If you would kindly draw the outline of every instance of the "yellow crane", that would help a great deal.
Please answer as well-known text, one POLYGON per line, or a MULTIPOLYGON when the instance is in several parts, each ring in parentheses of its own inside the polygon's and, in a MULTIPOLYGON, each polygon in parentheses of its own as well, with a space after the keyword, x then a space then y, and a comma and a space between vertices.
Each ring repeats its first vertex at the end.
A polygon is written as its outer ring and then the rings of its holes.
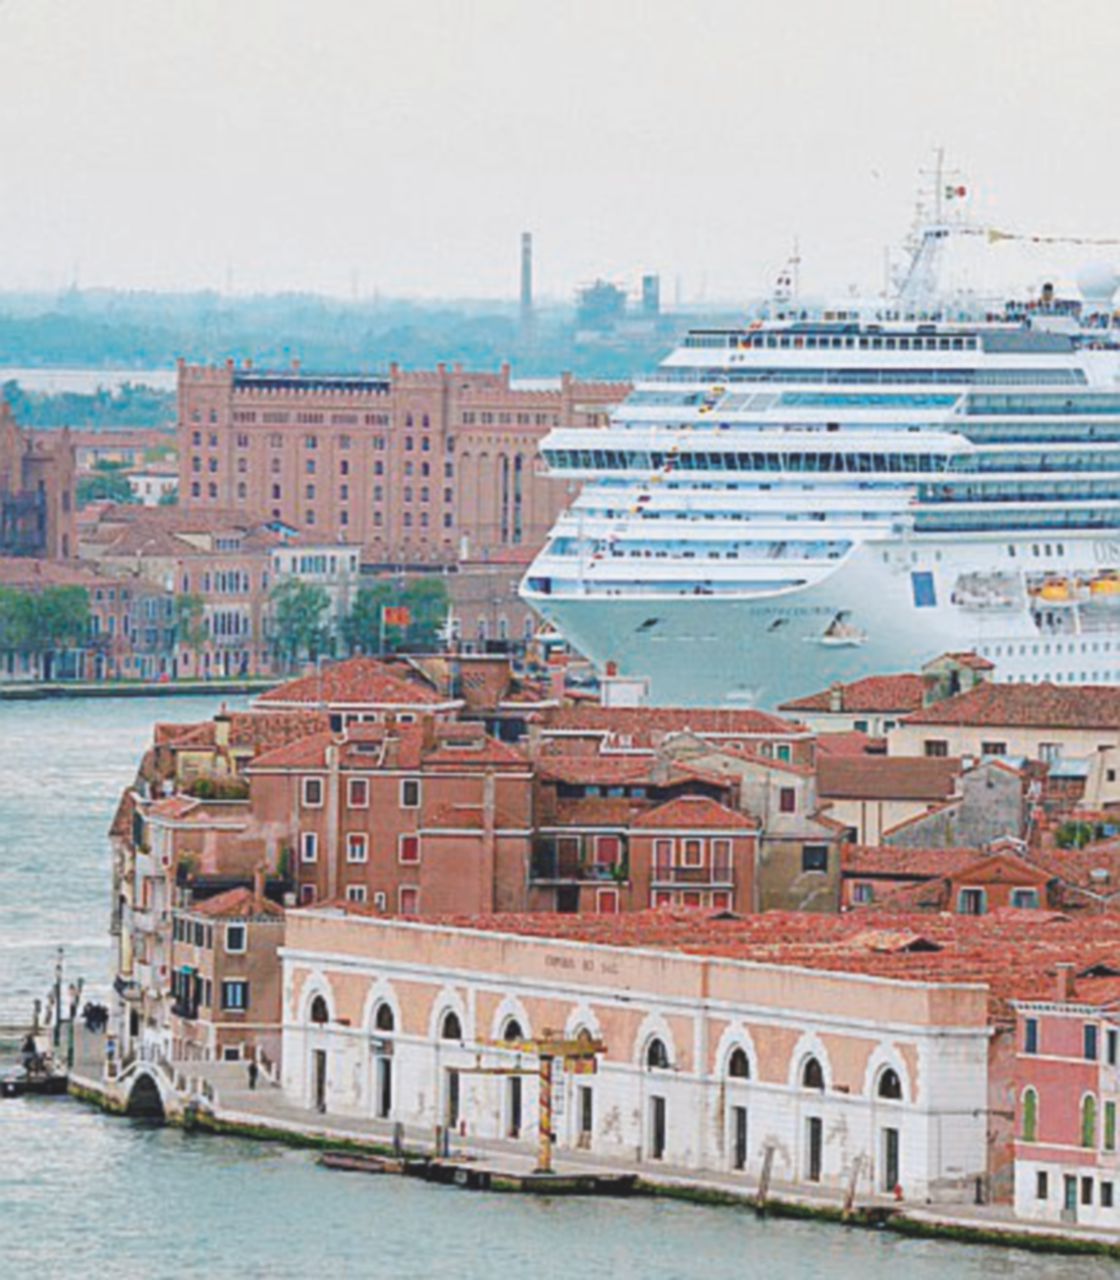
POLYGON ((552 1095, 555 1061, 561 1061, 565 1069, 573 1074, 594 1074, 597 1070, 597 1056, 607 1050, 604 1042, 591 1036, 585 1029, 573 1038, 560 1032, 546 1029, 537 1037, 520 1039, 483 1041, 488 1047, 500 1048, 507 1052, 537 1058, 537 1066, 533 1068, 515 1066, 503 1067, 483 1067, 480 1062, 473 1068, 460 1069, 460 1074, 501 1075, 535 1075, 539 1082, 539 1135, 536 1174, 551 1174, 554 1137, 552 1130, 552 1095))

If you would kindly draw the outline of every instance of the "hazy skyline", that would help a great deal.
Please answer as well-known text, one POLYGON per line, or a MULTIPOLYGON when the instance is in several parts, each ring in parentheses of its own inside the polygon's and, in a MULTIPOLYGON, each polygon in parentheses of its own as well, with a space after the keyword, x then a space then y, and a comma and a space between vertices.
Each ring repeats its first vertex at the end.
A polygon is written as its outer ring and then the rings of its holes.
POLYGON ((886 244, 898 244, 912 216, 917 171, 940 143, 966 174, 983 220, 1028 231, 1120 236, 1120 182, 1114 162, 1112 84, 1120 48, 1120 16, 1114 3, 982 0, 809 2, 576 0, 557 6, 501 0, 456 3, 115 0, 0 0, 5 106, 0 121, 0 289, 99 285, 146 288, 308 289, 338 294, 515 297, 520 230, 534 231, 538 294, 562 298, 596 275, 635 287, 642 271, 660 271, 668 302, 679 280, 686 299, 747 297, 769 283, 797 235, 808 288, 879 287, 886 244))

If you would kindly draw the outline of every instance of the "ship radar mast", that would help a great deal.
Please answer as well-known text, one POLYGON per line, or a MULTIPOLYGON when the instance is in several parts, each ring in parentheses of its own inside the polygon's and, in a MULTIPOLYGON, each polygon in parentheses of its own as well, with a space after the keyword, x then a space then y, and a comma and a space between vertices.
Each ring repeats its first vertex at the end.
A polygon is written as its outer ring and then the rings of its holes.
POLYGON ((966 226, 961 206, 968 196, 968 188, 961 180, 959 171, 945 168, 943 147, 935 150, 934 169, 921 171, 921 176, 928 184, 920 191, 914 224, 907 246, 910 256, 897 289, 898 300, 906 310, 928 310, 937 306, 940 270, 946 243, 953 234, 965 230, 966 226))

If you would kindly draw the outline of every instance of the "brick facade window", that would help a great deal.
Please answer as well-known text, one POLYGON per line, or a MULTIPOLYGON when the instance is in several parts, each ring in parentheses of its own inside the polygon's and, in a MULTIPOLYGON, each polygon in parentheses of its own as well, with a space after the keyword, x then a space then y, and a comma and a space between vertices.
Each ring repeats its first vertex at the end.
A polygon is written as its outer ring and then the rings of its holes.
POLYGON ((420 844, 418 836, 409 834, 399 836, 398 849, 398 859, 401 864, 418 864, 420 860, 420 844))
POLYGON ((320 808, 323 804, 323 779, 316 777, 302 778, 302 803, 304 808, 320 808))

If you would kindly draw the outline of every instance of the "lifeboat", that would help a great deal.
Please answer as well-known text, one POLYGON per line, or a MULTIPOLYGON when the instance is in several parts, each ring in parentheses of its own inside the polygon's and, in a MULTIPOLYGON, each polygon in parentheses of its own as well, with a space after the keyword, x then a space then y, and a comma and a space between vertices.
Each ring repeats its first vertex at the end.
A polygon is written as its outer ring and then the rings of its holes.
POLYGON ((1052 603, 1064 603, 1071 601, 1071 591, 1069 583, 1064 579, 1052 579, 1044 583, 1038 593, 1040 599, 1052 603))
POLYGON ((1089 586, 1091 596, 1095 598, 1116 598, 1120 601, 1120 579, 1114 574, 1105 574, 1091 580, 1089 586))

